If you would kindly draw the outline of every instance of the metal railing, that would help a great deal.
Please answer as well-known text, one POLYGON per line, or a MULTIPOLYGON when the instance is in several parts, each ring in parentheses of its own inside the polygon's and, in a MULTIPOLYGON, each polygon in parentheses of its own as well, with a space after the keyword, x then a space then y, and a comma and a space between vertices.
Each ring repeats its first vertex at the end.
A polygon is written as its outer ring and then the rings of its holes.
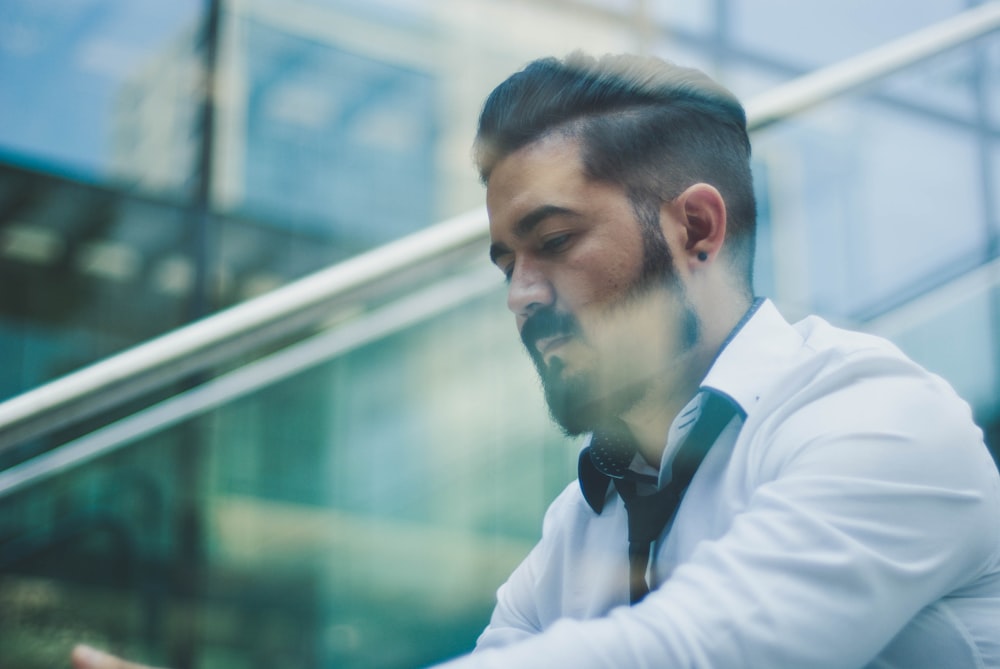
POLYGON ((891 74, 994 31, 1000 28, 1000 1, 994 0, 857 56, 849 58, 775 88, 750 101, 746 106, 750 130, 757 130, 797 114, 824 102, 883 78, 891 74))
MULTIPOLYGON (((152 340, 0 404, 0 450, 94 414, 122 400, 158 388, 320 323, 326 319, 331 310, 431 265, 484 253, 488 234, 485 211, 481 208, 401 239, 152 340)), ((343 327, 309 339, 283 352, 211 381, 166 402, 0 474, 0 496, 167 425, 301 370, 304 363, 313 364, 406 326, 492 289, 500 280, 488 280, 476 269, 458 282, 464 289, 430 290, 431 299, 409 299, 348 321, 343 327), (394 310, 407 316, 386 317, 394 310)), ((855 57, 794 80, 752 100, 746 105, 749 130, 758 130, 999 29, 1000 1, 993 1, 855 57)))
POLYGON ((0 450, 94 414, 124 399, 148 392, 285 337, 329 318, 338 305, 348 304, 380 284, 398 283, 409 274, 419 274, 423 266, 449 256, 467 255, 482 250, 487 233, 485 210, 476 210, 375 249, 149 341, 25 393, 0 404, 0 450))

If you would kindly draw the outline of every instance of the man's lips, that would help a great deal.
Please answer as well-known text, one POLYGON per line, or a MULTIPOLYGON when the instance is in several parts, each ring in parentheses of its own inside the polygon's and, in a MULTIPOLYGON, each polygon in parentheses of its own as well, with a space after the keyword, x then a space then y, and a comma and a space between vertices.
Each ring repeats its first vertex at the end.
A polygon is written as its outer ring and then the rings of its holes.
POLYGON ((535 345, 537 350, 543 357, 553 352, 571 339, 571 335, 567 334, 559 334, 538 339, 535 345))
POLYGON ((523 343, 531 356, 539 362, 553 355, 557 350, 580 334, 579 325, 570 314, 556 311, 550 307, 545 307, 531 314, 521 325, 520 334, 523 343))

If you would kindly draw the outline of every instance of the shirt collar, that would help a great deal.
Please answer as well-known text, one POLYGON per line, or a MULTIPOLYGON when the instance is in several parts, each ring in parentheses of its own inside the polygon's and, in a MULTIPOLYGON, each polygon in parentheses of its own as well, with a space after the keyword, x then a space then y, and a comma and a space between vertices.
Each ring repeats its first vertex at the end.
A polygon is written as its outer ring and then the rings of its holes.
POLYGON ((727 396, 740 408, 745 416, 751 414, 760 400, 782 377, 781 370, 786 369, 801 350, 803 342, 801 335, 784 319, 770 300, 759 299, 726 341, 700 386, 727 396))

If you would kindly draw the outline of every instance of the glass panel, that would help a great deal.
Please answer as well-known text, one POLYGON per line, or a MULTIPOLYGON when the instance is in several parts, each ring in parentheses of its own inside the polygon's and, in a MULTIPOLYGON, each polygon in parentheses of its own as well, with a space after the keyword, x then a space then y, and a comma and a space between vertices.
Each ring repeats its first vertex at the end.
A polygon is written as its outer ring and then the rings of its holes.
POLYGON ((684 2, 651 2, 640 0, 577 0, 581 6, 592 5, 610 13, 618 14, 622 19, 635 21, 638 30, 640 20, 645 17, 662 26, 669 26, 671 30, 679 29, 692 33, 704 34, 711 32, 714 16, 713 10, 716 3, 709 0, 695 0, 684 2))
POLYGON ((634 24, 611 14, 574 6, 497 2, 442 3, 295 2, 229 3, 224 14, 220 55, 220 88, 214 200, 219 209, 252 217, 281 229, 308 230, 324 234, 349 249, 363 249, 481 205, 483 198, 469 152, 481 104, 493 86, 534 57, 568 53, 584 44, 597 53, 635 48, 634 24))
MULTIPOLYGON (((974 76, 977 49, 967 47, 938 56, 927 62, 900 72, 878 85, 878 96, 903 111, 907 105, 912 105, 914 113, 935 117, 946 123, 974 123, 977 114, 974 76)), ((997 41, 994 36, 986 39, 997 41)))
POLYGON ((781 0, 731 0, 731 37, 738 46, 767 57, 808 69, 832 63, 876 47, 890 40, 931 25, 966 9, 969 3, 959 0, 926 0, 914 3, 907 0, 831 0, 791 3, 781 0))
POLYGON ((687 30, 702 36, 709 35, 715 29, 716 9, 718 2, 709 0, 699 0, 688 2, 646 2, 653 16, 660 25, 667 26, 668 31, 675 29, 687 30))
POLYGON ((1000 127, 1000 40, 990 40, 983 45, 980 52, 983 56, 983 76, 987 83, 987 100, 988 116, 994 128, 1000 127))
POLYGON ((283 231, 250 219, 203 217, 191 209, 0 165, 0 211, 7 213, 0 225, 0 280, 13 289, 0 291, 0 335, 5 353, 0 371, 0 399, 6 398, 181 325, 196 315, 199 308, 214 310, 254 296, 329 265, 357 250, 310 231, 283 231), (200 258, 196 230, 203 224, 213 232, 205 257, 200 258), (208 268, 205 285, 198 285, 198 261, 208 268))
POLYGON ((992 230, 995 252, 1000 252, 1000 139, 994 138, 992 142, 992 151, 987 153, 987 157, 990 173, 984 178, 990 203, 989 211, 992 216, 992 230))
MULTIPOLYGON (((980 168, 979 141, 974 125, 959 117, 905 103, 902 97, 882 93, 906 87, 892 77, 869 95, 833 103, 755 135, 755 156, 766 163, 771 191, 767 193, 773 226, 776 295, 795 311, 817 311, 832 317, 864 319, 963 272, 985 260, 988 242, 980 168)), ((971 110, 973 95, 966 79, 964 87, 956 87, 954 104, 971 110)), ((948 56, 948 63, 968 62, 965 57, 948 56)), ((920 76, 908 72, 906 86, 920 76)), ((941 64, 931 63, 931 72, 940 72, 941 64)))
POLYGON ((69 181, 0 165, 0 184, 8 184, 10 189, 0 189, 0 206, 7 216, 0 227, 0 277, 11 289, 0 292, 0 329, 6 342, 4 364, 0 370, 0 396, 7 397, 174 327, 188 319, 195 267, 187 232, 188 214, 183 209, 69 181))
POLYGON ((121 181, 175 194, 188 192, 195 144, 194 122, 197 105, 197 59, 194 48, 203 4, 201 0, 162 2, 154 0, 5 0, 0 22, 0 151, 11 161, 38 166, 91 181, 121 181), (170 62, 175 76, 164 77, 164 64, 170 62))
POLYGON ((229 203, 260 218, 281 220, 281 225, 324 232, 358 249, 374 246, 432 223, 434 210, 435 81, 428 74, 347 51, 304 34, 295 34, 248 18, 240 29, 245 38, 242 56, 246 75, 247 101, 242 165, 229 167, 240 171, 241 199, 229 203))
POLYGON ((1000 334, 997 330, 997 308, 1000 304, 1000 273, 976 272, 953 289, 928 296, 910 307, 871 322, 870 329, 893 340, 909 355, 929 369, 949 380, 961 396, 969 402, 984 425, 1000 419, 1000 410, 995 399, 1000 395, 1000 334))
POLYGON ((574 476, 577 445, 562 438, 548 420, 530 362, 522 352, 499 292, 317 367, 10 498, 0 499, 0 664, 25 668, 57 666, 74 642, 85 641, 164 666, 247 667, 276 662, 289 667, 418 667, 468 650, 489 616, 496 588, 538 538, 543 508, 574 476))

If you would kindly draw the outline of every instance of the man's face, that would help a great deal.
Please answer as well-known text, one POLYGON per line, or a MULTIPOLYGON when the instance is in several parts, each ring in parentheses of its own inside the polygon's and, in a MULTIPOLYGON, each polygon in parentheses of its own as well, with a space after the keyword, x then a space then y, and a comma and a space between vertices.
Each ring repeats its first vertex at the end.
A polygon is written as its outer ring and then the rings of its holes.
POLYGON ((684 328, 689 326, 672 269, 668 245, 658 224, 658 211, 650 212, 651 221, 641 222, 623 188, 590 180, 585 175, 577 139, 551 134, 503 158, 492 170, 486 191, 492 241, 491 258, 508 278, 508 306, 515 315, 520 335, 539 372, 552 416, 569 435, 598 429, 621 416, 645 396, 653 380, 685 346, 684 328))

